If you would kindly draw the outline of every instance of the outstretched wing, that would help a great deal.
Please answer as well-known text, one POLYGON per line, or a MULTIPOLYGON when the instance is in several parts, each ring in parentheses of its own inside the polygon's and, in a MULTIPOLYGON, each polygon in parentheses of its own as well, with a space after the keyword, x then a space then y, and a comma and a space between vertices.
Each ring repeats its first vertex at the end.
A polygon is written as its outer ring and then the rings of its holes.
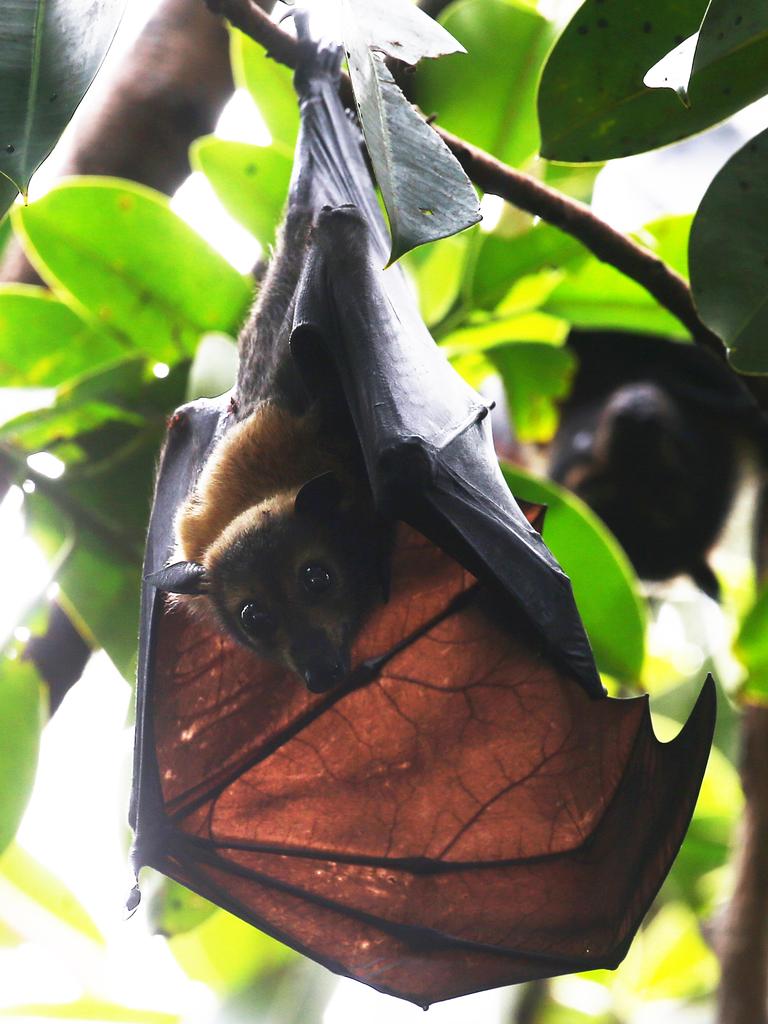
MULTIPOLYGON (((457 377, 430 340, 400 270, 381 270, 388 245, 356 137, 335 96, 338 59, 322 52, 301 72, 302 126, 291 202, 311 203, 318 215, 294 309, 293 348, 310 388, 331 372, 344 391, 379 506, 399 521, 389 601, 375 612, 357 637, 349 680, 329 694, 312 695, 292 676, 195 621, 144 584, 134 800, 135 865, 150 864, 337 971, 422 1004, 501 984, 619 962, 680 845, 700 785, 713 728, 714 694, 709 681, 686 727, 672 744, 660 745, 653 736, 646 702, 605 699, 566 578, 509 494, 496 468, 482 400, 457 377)), ((160 570, 172 548, 173 516, 228 421, 226 399, 187 406, 174 415, 158 478, 144 571, 160 570)))
MULTIPOLYGON (((452 557, 404 524, 395 544, 390 601, 376 612, 357 639, 349 683, 328 695, 311 695, 295 678, 187 617, 183 608, 158 608, 145 656, 141 774, 137 781, 136 864, 148 863, 338 972, 423 1005, 487 987, 593 967, 617 965, 677 851, 695 803, 713 728, 714 694, 709 681, 686 727, 672 744, 659 744, 652 733, 646 700, 592 700, 549 660, 521 617, 516 627, 495 620, 486 589, 452 557)), ((175 451, 160 472, 158 502, 173 491, 176 469, 184 462, 175 451)), ((184 429, 192 449, 203 446, 192 409, 184 429)))

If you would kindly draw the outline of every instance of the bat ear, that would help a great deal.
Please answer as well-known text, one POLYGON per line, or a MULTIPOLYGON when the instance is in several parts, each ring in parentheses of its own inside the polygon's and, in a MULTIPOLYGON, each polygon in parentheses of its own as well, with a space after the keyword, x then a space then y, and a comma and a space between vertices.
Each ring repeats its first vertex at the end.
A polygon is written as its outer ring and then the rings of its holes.
POLYGON ((542 534, 545 517, 548 506, 546 505, 533 502, 528 502, 522 499, 516 499, 519 506, 528 521, 539 534, 542 534))
POLYGON ((146 576, 145 580, 158 590, 174 594, 197 595, 205 593, 208 588, 208 582, 204 565, 190 561, 176 563, 146 576))
POLYGON ((304 517, 324 520, 329 518, 337 511, 343 496, 343 487, 341 481, 333 472, 329 471, 318 476, 303 484, 296 495, 294 507, 297 514, 304 517))
POLYGON ((720 586, 717 578, 713 571, 705 561, 702 560, 691 568, 691 576, 698 587, 706 594, 715 601, 719 601, 720 597, 720 586))

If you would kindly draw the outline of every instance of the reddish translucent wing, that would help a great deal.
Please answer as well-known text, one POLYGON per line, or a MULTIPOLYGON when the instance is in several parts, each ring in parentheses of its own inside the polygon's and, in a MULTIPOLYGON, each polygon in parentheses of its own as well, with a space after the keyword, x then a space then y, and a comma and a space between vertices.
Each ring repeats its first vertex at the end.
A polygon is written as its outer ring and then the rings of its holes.
POLYGON ((298 680, 189 618, 178 606, 165 609, 156 625, 150 673, 153 747, 162 800, 154 821, 143 827, 144 860, 327 965, 386 991, 423 1004, 483 988, 595 966, 614 966, 620 959, 679 847, 698 791, 712 729, 713 693, 707 685, 687 726, 673 744, 659 745, 652 732, 646 700, 593 700, 521 634, 496 624, 481 587, 457 562, 412 530, 401 525, 394 555, 390 601, 372 616, 357 640, 351 683, 327 695, 310 695, 298 680))

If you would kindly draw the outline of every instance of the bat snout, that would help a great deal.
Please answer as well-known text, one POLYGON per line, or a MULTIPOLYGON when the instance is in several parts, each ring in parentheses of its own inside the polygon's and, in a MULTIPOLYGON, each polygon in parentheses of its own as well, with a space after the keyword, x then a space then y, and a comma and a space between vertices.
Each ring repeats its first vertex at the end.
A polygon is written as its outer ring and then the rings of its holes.
POLYGON ((349 670, 349 657, 347 652, 333 644, 325 633, 319 630, 314 630, 303 638, 303 643, 293 645, 290 652, 292 660, 299 674, 304 680, 311 693, 326 693, 344 680, 349 670))
POLYGON ((310 692, 318 694, 328 692, 343 679, 346 673, 341 662, 336 662, 330 665, 313 666, 304 670, 304 679, 310 692))

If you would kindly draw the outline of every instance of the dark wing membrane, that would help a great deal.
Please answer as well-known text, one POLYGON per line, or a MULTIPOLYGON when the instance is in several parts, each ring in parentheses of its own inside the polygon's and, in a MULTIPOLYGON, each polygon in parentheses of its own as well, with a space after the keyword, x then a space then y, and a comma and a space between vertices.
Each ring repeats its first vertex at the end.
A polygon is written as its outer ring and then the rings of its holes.
POLYGON ((618 963, 678 849, 696 798, 713 726, 713 694, 709 683, 686 727, 676 741, 662 746, 654 738, 645 700, 593 702, 520 631, 499 627, 484 608, 483 589, 456 561, 414 531, 402 526, 396 547, 390 602, 372 616, 358 639, 350 684, 333 694, 312 696, 294 679, 174 609, 158 620, 152 674, 153 752, 163 801, 157 829, 163 844, 150 843, 141 858, 337 971, 422 1004, 500 984, 618 963))
POLYGON ((340 104, 335 75, 325 70, 310 80, 301 101, 302 118, 292 202, 312 203, 317 218, 298 292, 291 346, 310 390, 322 397, 329 360, 339 380, 358 435, 375 497, 382 511, 411 523, 449 551, 484 580, 495 582, 546 640, 554 657, 596 698, 604 693, 568 580, 512 498, 499 470, 486 418, 488 406, 455 372, 428 334, 411 290, 398 266, 382 271, 390 246, 355 130, 340 104))
POLYGON ((161 593, 146 578, 160 571, 173 553, 175 514, 193 487, 209 453, 227 422, 227 398, 213 400, 199 400, 177 410, 169 420, 166 442, 161 456, 147 538, 143 570, 144 580, 142 587, 137 682, 136 724, 130 822, 136 832, 152 832, 155 822, 162 820, 162 806, 157 775, 150 693, 154 661, 159 648, 157 626, 163 612, 161 593))

